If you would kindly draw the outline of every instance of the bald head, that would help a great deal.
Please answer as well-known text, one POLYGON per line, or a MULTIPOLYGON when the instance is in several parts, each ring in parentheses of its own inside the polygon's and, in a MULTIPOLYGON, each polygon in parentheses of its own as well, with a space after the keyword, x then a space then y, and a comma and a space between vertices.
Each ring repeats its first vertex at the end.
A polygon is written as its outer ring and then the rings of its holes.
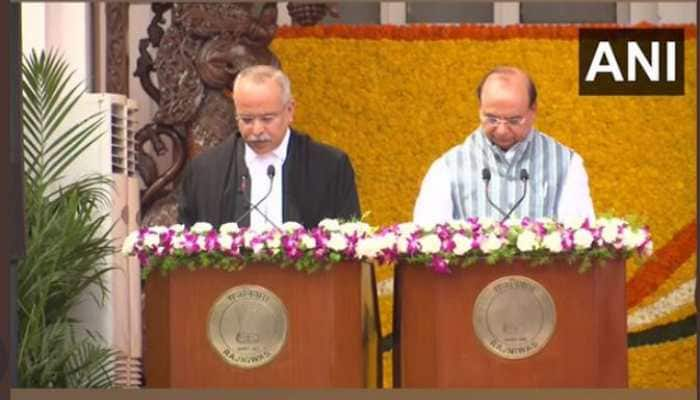
POLYGON ((531 108, 536 105, 537 95, 537 91, 534 82, 526 72, 514 67, 504 66, 492 69, 484 76, 478 86, 476 92, 479 103, 481 103, 484 86, 488 84, 507 85, 516 86, 522 88, 527 96, 528 106, 531 108))

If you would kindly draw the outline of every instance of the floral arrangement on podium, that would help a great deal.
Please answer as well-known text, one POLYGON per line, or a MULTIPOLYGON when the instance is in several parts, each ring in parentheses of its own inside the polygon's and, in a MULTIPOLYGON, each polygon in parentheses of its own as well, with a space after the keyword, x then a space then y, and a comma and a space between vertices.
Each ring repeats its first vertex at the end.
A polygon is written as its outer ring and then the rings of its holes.
POLYGON ((511 219, 501 222, 484 218, 470 218, 441 224, 421 225, 408 222, 381 228, 373 227, 363 222, 343 222, 332 219, 322 220, 318 227, 307 229, 295 222, 288 222, 280 226, 258 230, 227 223, 216 229, 209 223, 202 222, 192 225, 189 229, 182 225, 146 227, 131 233, 123 242, 123 253, 137 256, 143 268, 144 278, 155 268, 165 273, 179 267, 236 270, 255 262, 269 262, 307 272, 313 272, 343 261, 384 262, 402 261, 425 266, 438 273, 448 273, 455 267, 467 267, 481 259, 491 264, 505 261, 524 260, 536 265, 544 264, 554 257, 564 257, 572 263, 578 262, 583 273, 596 261, 635 256, 646 257, 652 254, 653 245, 648 228, 636 226, 621 218, 600 218, 592 221, 584 218, 577 218, 560 221, 549 219, 511 219))

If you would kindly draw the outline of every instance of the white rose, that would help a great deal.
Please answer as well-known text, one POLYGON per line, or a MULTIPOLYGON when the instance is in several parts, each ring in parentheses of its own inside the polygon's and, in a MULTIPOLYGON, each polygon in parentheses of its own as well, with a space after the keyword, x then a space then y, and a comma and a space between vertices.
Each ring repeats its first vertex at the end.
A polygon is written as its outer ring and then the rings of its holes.
POLYGON ((327 218, 320 221, 320 222, 318 226, 328 231, 332 232, 339 231, 340 229, 340 224, 338 220, 334 219, 327 218))
POLYGON ((408 223, 402 223, 397 226, 399 233, 403 236, 409 236, 414 233, 418 230, 418 226, 415 224, 411 222, 406 222, 408 223))
POLYGON ((517 227, 521 226, 522 222, 522 221, 520 218, 510 217, 505 221, 504 220, 504 225, 508 227, 517 227))
POLYGON ((266 240, 266 247, 270 249, 279 249, 281 246, 281 235, 279 232, 275 232, 273 235, 266 240))
POLYGON ((185 226, 186 225, 180 224, 172 224, 169 229, 175 233, 180 233, 184 232, 185 226))
POLYGON ((441 246, 441 240, 436 234, 430 234, 423 237, 418 240, 421 246, 422 253, 426 254, 430 254, 439 253, 441 246))
POLYGON ((346 235, 351 235, 355 233, 356 233, 359 228, 357 223, 353 222, 347 222, 340 225, 338 230, 342 233, 346 235))
POLYGON ((585 218, 580 216, 571 216, 563 218, 562 222, 565 228, 571 229, 574 230, 579 229, 583 224, 585 220, 585 218))
POLYGON ((164 226, 151 226, 153 227, 149 227, 149 231, 153 233, 161 234, 165 233, 170 229, 164 226))
POLYGON ((197 222, 190 228, 190 232, 200 234, 205 234, 207 233, 213 228, 211 224, 206 222, 197 222))
POLYGON ((183 234, 178 234, 173 237, 172 244, 174 249, 183 249, 184 247, 185 242, 185 238, 183 234))
POLYGON ((550 225, 555 223, 555 222, 552 218, 548 217, 540 217, 542 218, 538 218, 535 220, 536 222, 546 226, 550 225))
POLYGON ((122 246, 122 254, 127 255, 131 255, 138 240, 139 232, 137 231, 133 231, 135 232, 130 233, 125 239, 122 246))
POLYGON ((525 230, 518 235, 516 244, 518 249, 523 252, 533 251, 536 247, 537 241, 537 237, 534 232, 529 230, 525 230))
POLYGON ((481 242, 480 247, 482 251, 486 253, 490 253, 497 250, 501 248, 502 244, 502 240, 493 234, 488 234, 485 239, 485 240, 481 242))
POLYGON ((381 241, 377 238, 366 238, 358 241, 357 245, 356 250, 357 255, 362 258, 372 258, 376 256, 381 248, 381 241))
POLYGON ((296 231, 300 229, 303 229, 303 226, 297 222, 291 221, 289 221, 282 224, 281 229, 282 231, 290 233, 296 231))
POLYGON ((563 249, 562 244, 562 240, 561 236, 559 232, 552 232, 544 236, 542 245, 548 250, 553 253, 560 253, 563 249))
POLYGON ((618 225, 616 224, 606 223, 603 227, 601 234, 602 238, 605 242, 610 244, 615 242, 617 238, 618 234, 618 225))
POLYGON ((593 236, 591 232, 587 229, 579 229, 575 231, 573 238, 575 247, 579 249, 585 249, 590 247, 593 241, 593 236))
POLYGON ((305 234, 301 236, 301 238, 300 242, 302 247, 308 249, 312 249, 316 248, 316 240, 311 236, 307 234, 305 234))
POLYGON ((484 218, 479 218, 478 222, 484 230, 494 227, 496 222, 495 220, 491 218, 486 217, 484 218))
POLYGON ((597 226, 615 225, 618 226, 625 224, 625 221, 621 219, 617 218, 599 218, 595 220, 594 225, 597 226))
POLYGON ((385 249, 392 248, 396 245, 397 237, 394 235, 385 235, 381 237, 380 242, 382 246, 385 249))
POLYGON ((237 223, 233 222, 229 222, 229 223, 222 224, 219 228, 219 232, 223 234, 231 234, 238 233, 240 229, 237 223))
POLYGON ((233 241, 232 237, 228 234, 222 234, 218 235, 218 241, 222 248, 225 249, 231 249, 233 242, 233 241))
POLYGON ((369 234, 373 233, 374 228, 368 224, 363 222, 359 222, 358 225, 358 235, 362 235, 369 234))
POLYGON ((623 230, 622 244, 625 248, 629 249, 633 249, 639 247, 646 239, 646 233, 642 230, 633 230, 628 227, 623 230))
POLYGON ((345 236, 341 234, 336 233, 332 233, 329 240, 327 245, 331 250, 338 251, 342 251, 346 249, 347 247, 347 242, 345 236))
POLYGON ((467 253, 471 248, 471 240, 465 236, 461 234, 455 234, 452 238, 455 244, 455 247, 453 251, 455 255, 461 256, 467 253))
POLYGON ((258 254, 263 250, 265 246, 264 245, 262 242, 257 242, 252 245, 252 249, 253 253, 258 254))
POLYGON ((448 225, 453 229, 457 230, 462 229, 466 229, 470 227, 470 223, 469 225, 465 220, 452 220, 448 222, 448 225))
POLYGON ((147 247, 152 247, 156 246, 160 244, 160 238, 158 234, 154 233, 149 233, 145 235, 144 240, 144 246, 147 247))
POLYGON ((361 222, 350 222, 342 224, 339 228, 340 232, 346 235, 351 235, 355 233, 359 236, 371 232, 371 228, 368 224, 361 222))
POLYGON ((196 242, 200 249, 202 250, 206 248, 206 238, 203 236, 199 236, 196 242))
POLYGON ((264 221, 260 223, 255 225, 250 229, 252 229, 260 236, 264 235, 271 231, 276 229, 272 224, 271 226, 270 222, 264 221))

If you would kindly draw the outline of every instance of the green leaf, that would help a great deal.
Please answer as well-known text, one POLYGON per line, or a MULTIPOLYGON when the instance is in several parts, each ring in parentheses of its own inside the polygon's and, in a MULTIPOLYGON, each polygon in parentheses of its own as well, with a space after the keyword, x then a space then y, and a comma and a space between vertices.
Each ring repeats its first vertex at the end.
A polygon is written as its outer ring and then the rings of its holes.
MULTIPOLYGON (((96 125, 85 121, 60 129, 81 95, 77 87, 68 88, 71 75, 68 65, 54 52, 32 52, 23 57, 22 74, 23 110, 23 145, 25 165, 25 214, 28 233, 25 256, 20 262, 18 270, 18 314, 20 335, 17 363, 20 387, 87 387, 102 388, 111 387, 116 355, 99 337, 78 327, 78 321, 71 317, 71 310, 79 301, 91 300, 101 305, 109 294, 103 276, 111 270, 104 260, 115 253, 107 226, 110 216, 99 211, 109 206, 109 179, 105 177, 90 177, 59 187, 57 180, 71 163, 78 158, 97 137, 96 125)), ((141 273, 146 277, 151 269, 145 266, 141 273)))

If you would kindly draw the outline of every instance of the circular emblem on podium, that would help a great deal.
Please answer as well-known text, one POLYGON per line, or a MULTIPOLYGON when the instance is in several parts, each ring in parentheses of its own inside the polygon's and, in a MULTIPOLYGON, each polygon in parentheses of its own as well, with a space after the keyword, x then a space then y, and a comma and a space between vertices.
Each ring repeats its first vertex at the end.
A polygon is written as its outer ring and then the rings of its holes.
POLYGON ((500 278, 492 282, 481 291, 476 300, 473 309, 473 327, 476 335, 484 347, 496 355, 506 359, 523 359, 531 356, 543 349, 553 334, 556 323, 556 309, 552 298, 546 289, 535 280, 522 276, 513 275, 500 278))
POLYGON ((266 364, 273 360, 283 348, 286 342, 288 327, 288 320, 286 308, 279 298, 271 291, 263 287, 255 285, 241 285, 229 289, 218 298, 210 310, 208 324, 208 340, 217 353, 228 363, 234 366, 247 369, 256 368, 266 364))

